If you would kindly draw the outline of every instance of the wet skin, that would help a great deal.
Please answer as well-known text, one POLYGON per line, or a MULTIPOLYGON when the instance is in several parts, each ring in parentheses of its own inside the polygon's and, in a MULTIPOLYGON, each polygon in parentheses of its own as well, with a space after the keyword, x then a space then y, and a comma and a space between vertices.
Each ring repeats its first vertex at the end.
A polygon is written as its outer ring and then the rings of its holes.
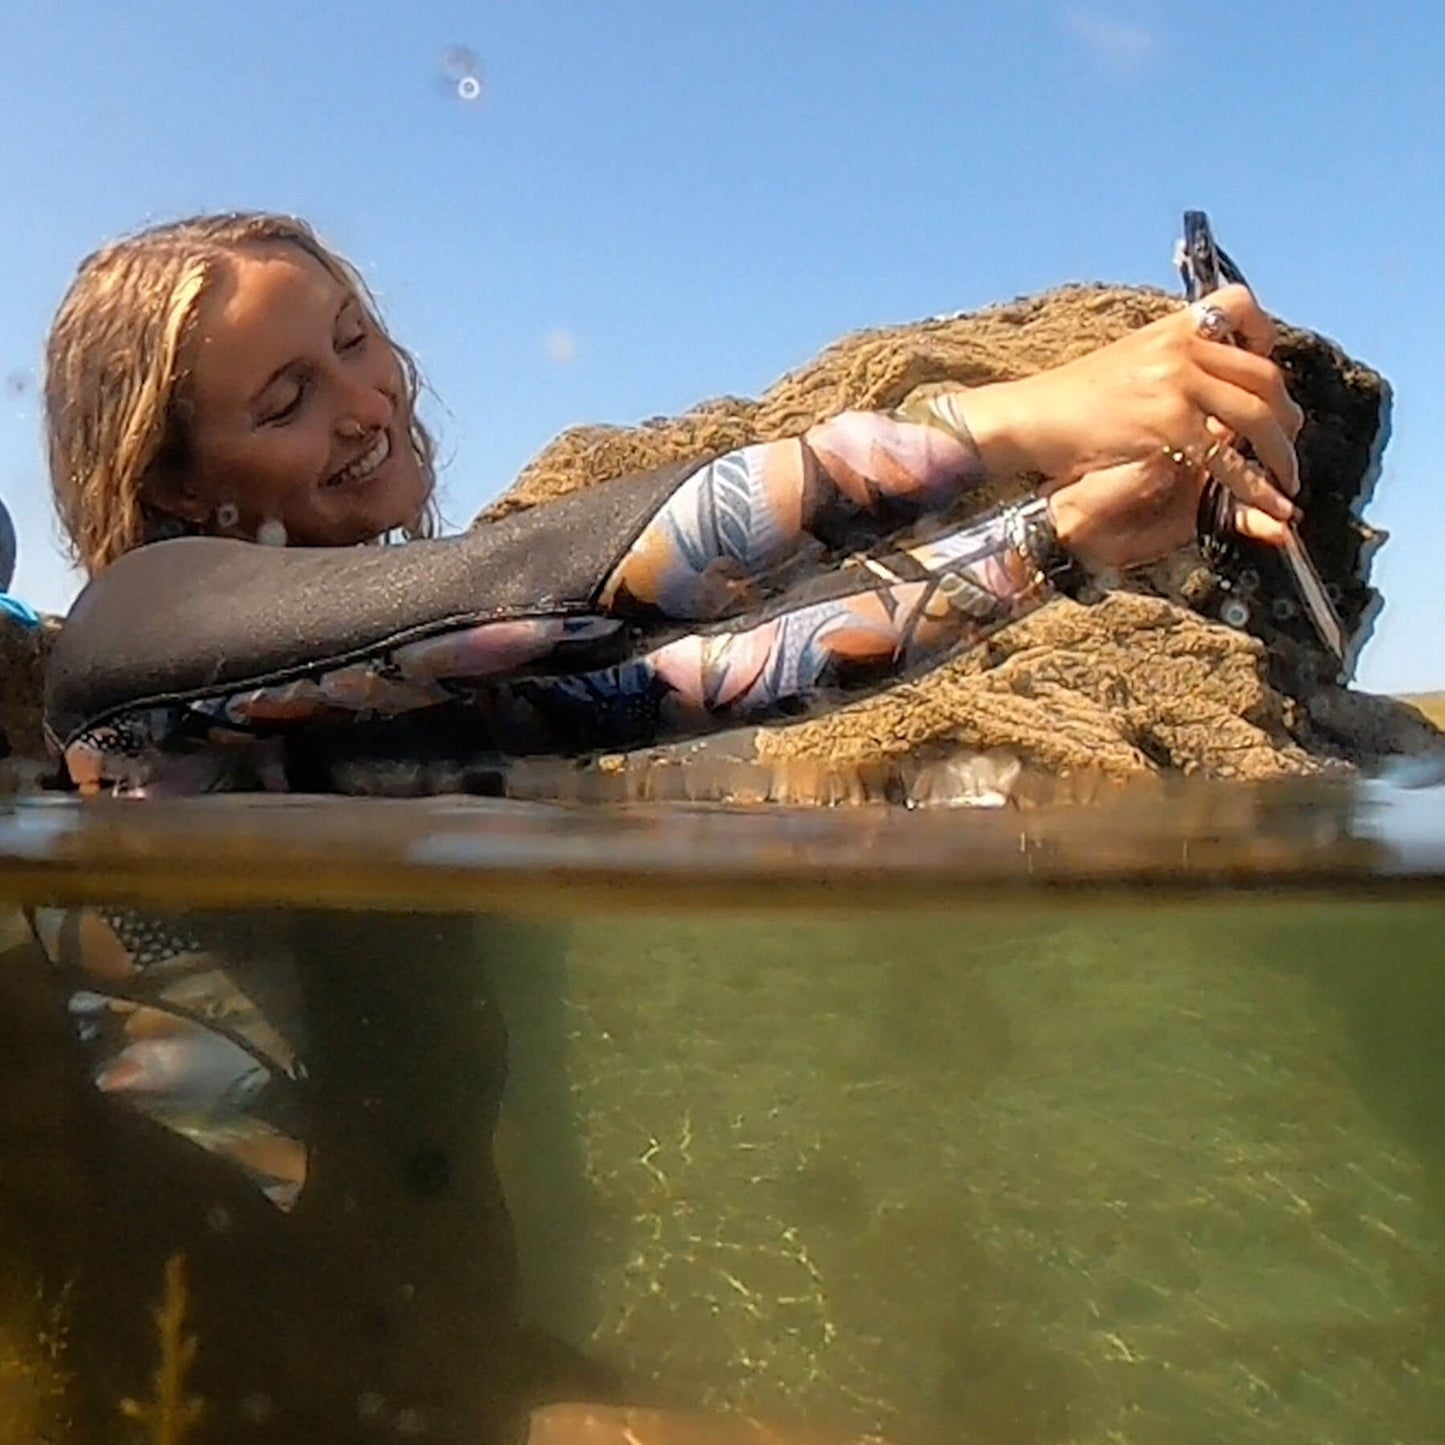
POLYGON ((187 353, 182 415, 186 444, 179 462, 159 469, 147 483, 155 505, 213 533, 255 539, 265 524, 280 522, 286 542, 309 546, 353 545, 415 521, 426 505, 430 485, 410 442, 410 407, 399 357, 349 288, 308 255, 288 245, 271 245, 238 254, 203 298, 187 353))

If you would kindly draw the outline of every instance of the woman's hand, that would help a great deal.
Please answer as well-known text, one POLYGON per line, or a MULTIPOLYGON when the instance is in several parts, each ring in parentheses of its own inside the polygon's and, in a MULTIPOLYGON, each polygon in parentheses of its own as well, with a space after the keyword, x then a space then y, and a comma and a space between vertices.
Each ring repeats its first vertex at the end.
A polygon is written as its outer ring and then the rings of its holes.
MULTIPOLYGON (((1050 513, 1060 542, 1089 570, 1122 570, 1164 558, 1196 538, 1198 509, 1205 476, 1203 469, 1170 460, 1162 455, 1157 459, 1126 463, 1092 472, 1065 486, 1048 489, 1050 513)), ((1273 545, 1282 544, 1288 524, 1252 508, 1236 508, 1235 526, 1241 534, 1273 545)))
MULTIPOLYGON (((1089 472, 1071 484, 1044 487, 1058 539, 1089 570, 1122 570, 1162 559, 1197 538, 1199 504, 1206 480, 1215 470, 1175 453, 1089 472)), ((1275 546, 1283 545, 1290 523, 1261 509, 1235 502, 1233 525, 1237 534, 1275 546)), ((1233 465, 1248 466, 1235 452, 1233 465)))
POLYGON ((1236 523, 1242 534, 1278 544, 1294 516, 1299 474, 1293 445, 1304 416, 1287 392, 1281 372, 1268 358, 1275 341, 1274 327, 1245 286, 1229 286, 1206 299, 1229 319, 1240 345, 1208 340, 1200 334, 1197 311, 1188 307, 1070 363, 1027 378, 970 391, 961 407, 988 471, 994 474, 1042 474, 1060 536, 1089 565, 1123 568, 1156 559, 1192 540, 1202 486, 1211 475, 1236 498, 1236 523), (1245 460, 1233 443, 1247 440, 1257 460, 1245 460))

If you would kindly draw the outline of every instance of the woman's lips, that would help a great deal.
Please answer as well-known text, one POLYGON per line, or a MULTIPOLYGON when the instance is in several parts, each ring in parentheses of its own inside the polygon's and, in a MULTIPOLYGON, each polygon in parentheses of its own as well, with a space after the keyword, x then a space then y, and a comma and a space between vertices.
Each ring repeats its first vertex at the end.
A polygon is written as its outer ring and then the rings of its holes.
POLYGON ((372 444, 358 457, 323 482, 322 486, 329 489, 353 485, 367 481, 384 465, 391 455, 391 438, 389 430, 383 429, 372 444))

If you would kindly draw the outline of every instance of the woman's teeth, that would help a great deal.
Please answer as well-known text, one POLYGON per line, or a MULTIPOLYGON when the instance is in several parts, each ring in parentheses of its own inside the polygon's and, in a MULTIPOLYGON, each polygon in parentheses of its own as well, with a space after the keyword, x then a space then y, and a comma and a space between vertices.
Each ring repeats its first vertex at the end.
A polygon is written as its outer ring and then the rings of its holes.
POLYGON ((391 447, 389 432, 383 430, 374 444, 362 455, 326 481, 325 486, 338 486, 366 479, 388 460, 391 447))

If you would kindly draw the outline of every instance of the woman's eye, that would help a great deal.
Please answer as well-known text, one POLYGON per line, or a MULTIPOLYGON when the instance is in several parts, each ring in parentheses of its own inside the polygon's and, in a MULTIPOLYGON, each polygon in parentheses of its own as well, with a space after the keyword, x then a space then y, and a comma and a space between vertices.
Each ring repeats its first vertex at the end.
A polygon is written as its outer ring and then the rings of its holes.
POLYGON ((298 387, 291 399, 282 406, 266 413, 261 417, 262 424, 267 425, 280 424, 292 418, 299 410, 305 389, 298 387))
POLYGON ((367 332, 364 328, 353 335, 340 341, 339 346, 340 351, 348 352, 356 350, 363 346, 367 339, 367 332))

